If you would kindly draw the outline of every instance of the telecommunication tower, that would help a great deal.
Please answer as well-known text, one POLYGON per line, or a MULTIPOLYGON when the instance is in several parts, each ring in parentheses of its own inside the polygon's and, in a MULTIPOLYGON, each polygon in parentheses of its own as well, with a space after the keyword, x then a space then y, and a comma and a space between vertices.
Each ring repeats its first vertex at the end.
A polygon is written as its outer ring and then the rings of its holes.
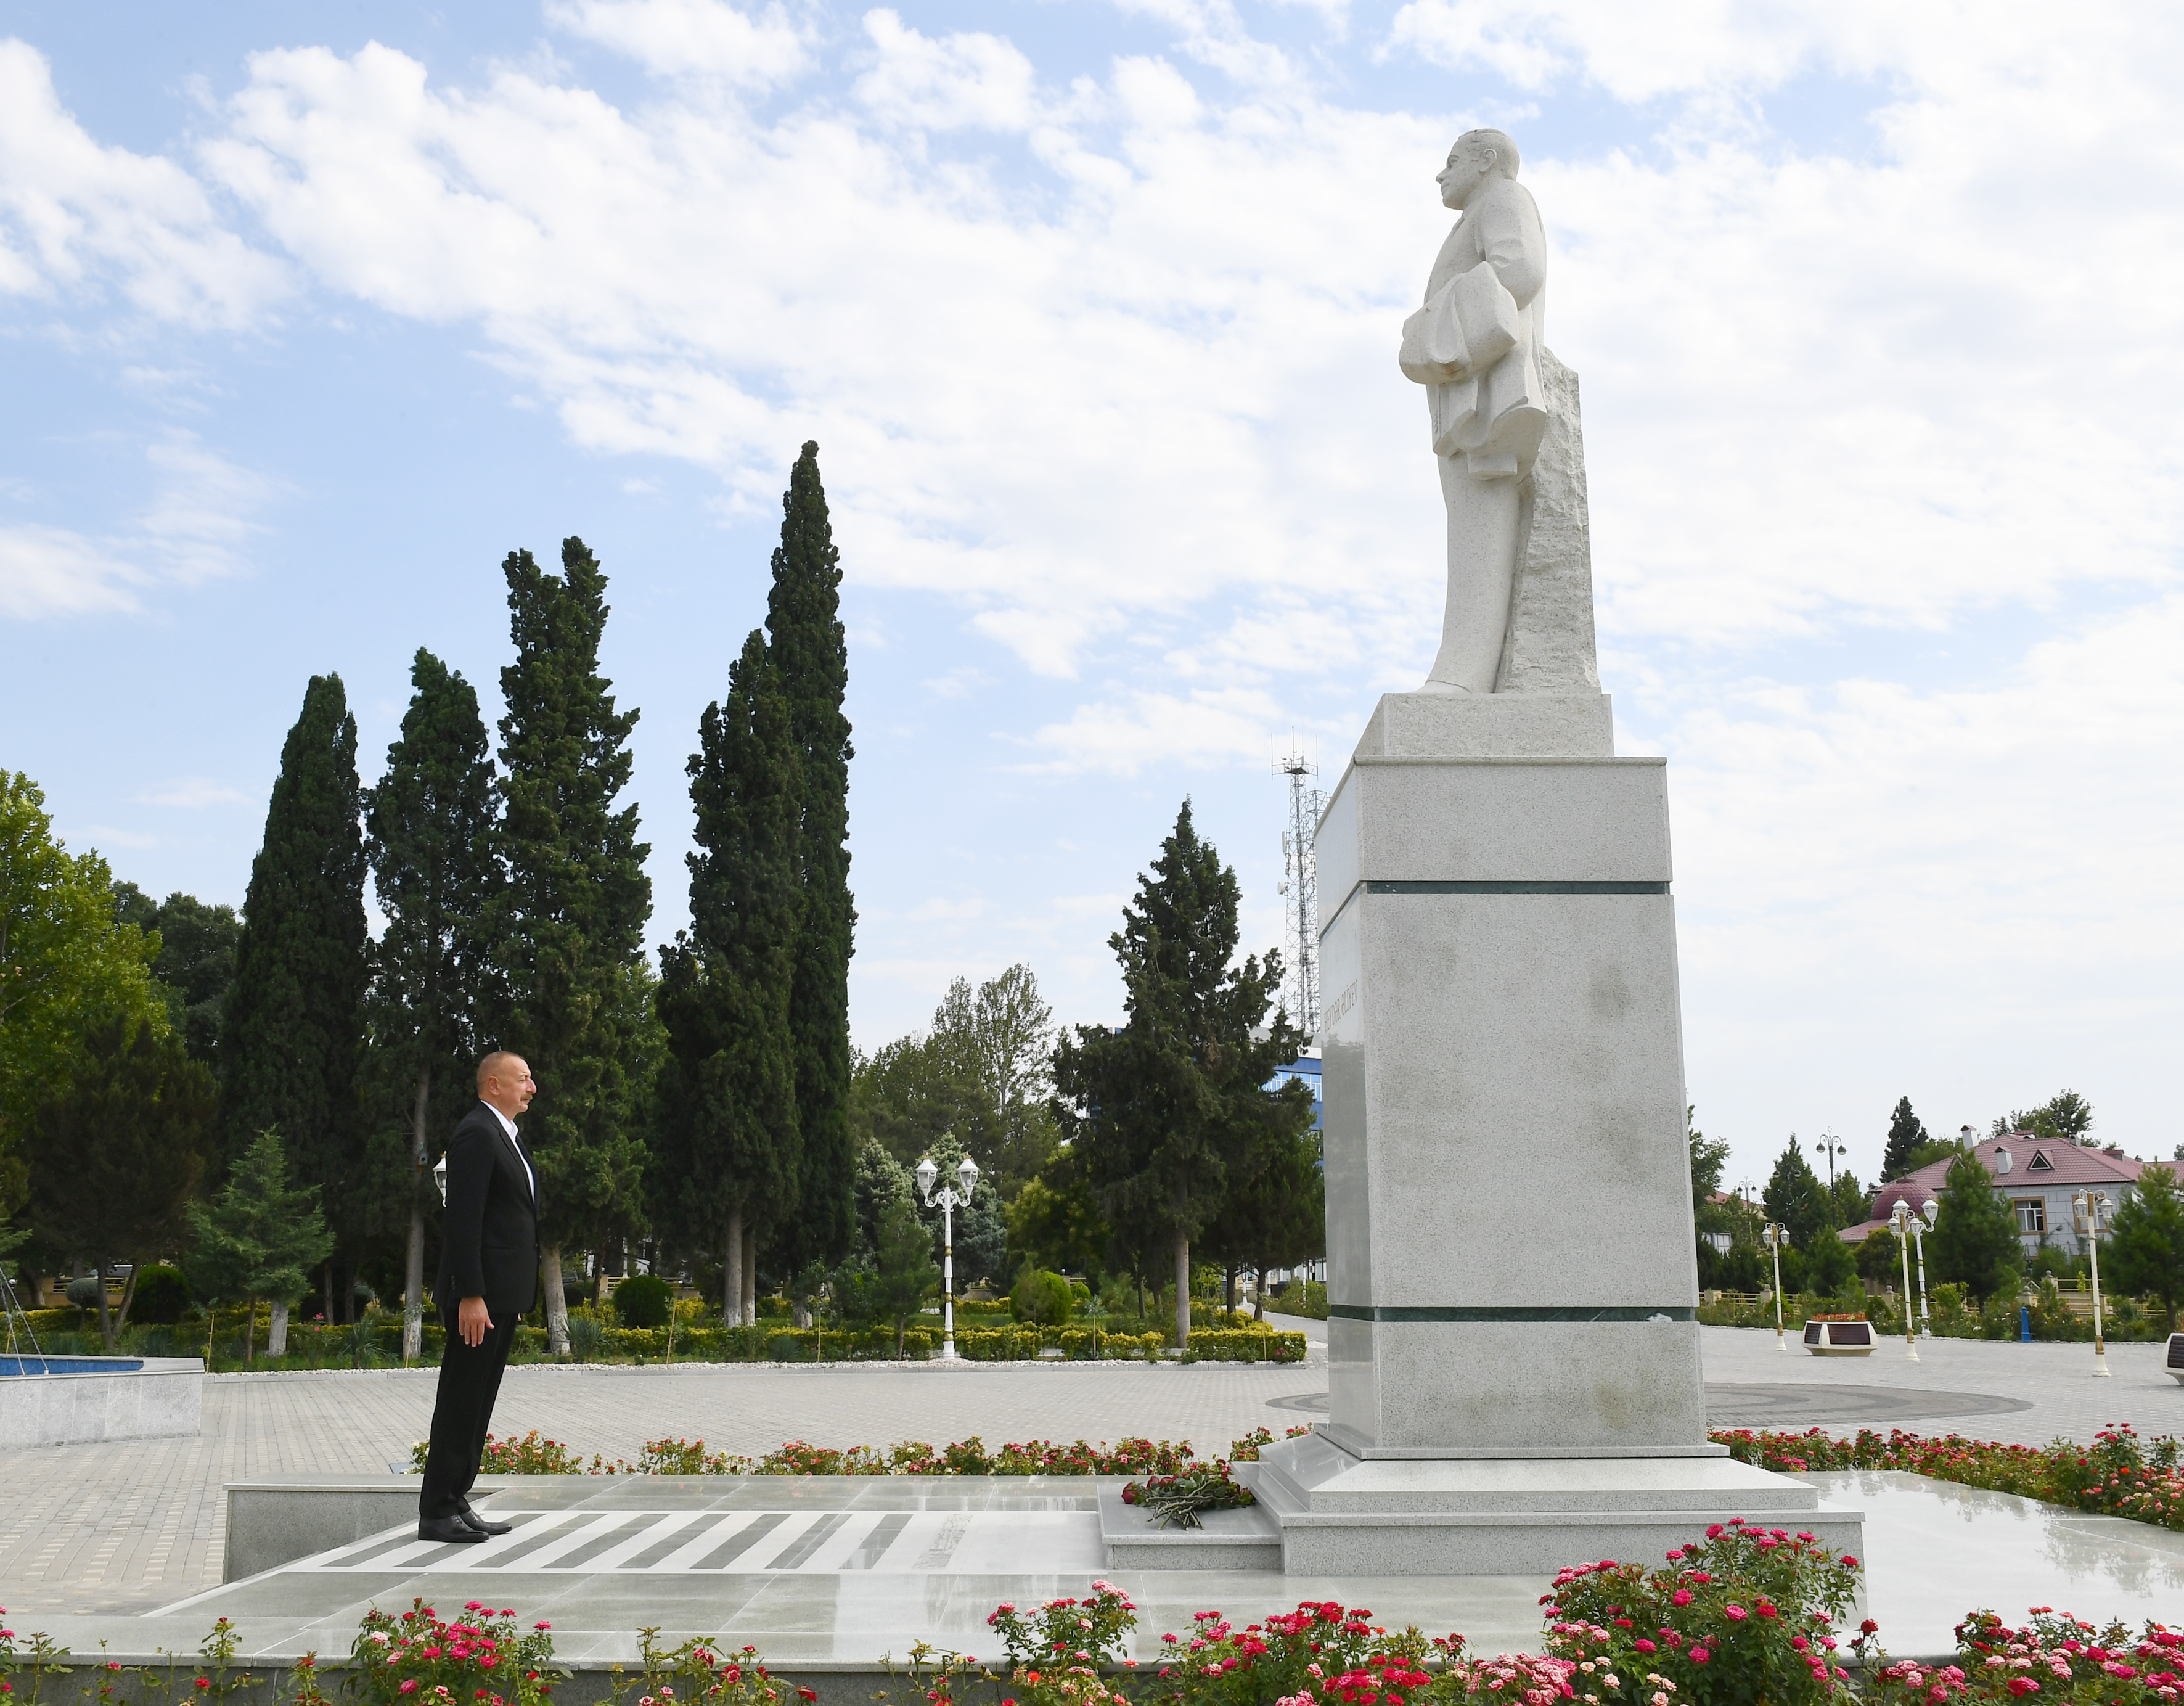
POLYGON ((1319 767, 1294 740, 1290 750, 1273 761, 1273 772, 1289 779, 1289 821, 1282 836, 1284 875, 1279 889, 1285 901, 1284 978, 1282 1003, 1294 1025, 1308 1038, 1317 1037, 1320 1012, 1318 940, 1317 877, 1313 837, 1323 800, 1314 783, 1319 767))

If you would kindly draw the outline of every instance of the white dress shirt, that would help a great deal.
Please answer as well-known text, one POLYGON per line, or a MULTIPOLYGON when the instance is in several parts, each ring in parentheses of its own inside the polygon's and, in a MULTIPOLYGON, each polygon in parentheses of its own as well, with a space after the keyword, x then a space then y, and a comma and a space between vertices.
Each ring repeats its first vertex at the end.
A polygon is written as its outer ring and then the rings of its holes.
POLYGON ((515 1146, 520 1160, 525 1167, 526 1179, 535 1201, 536 1195, 535 1177, 532 1174, 528 1162, 517 1139, 517 1127, 499 1107, 486 1101, 484 1104, 493 1113, 515 1146))

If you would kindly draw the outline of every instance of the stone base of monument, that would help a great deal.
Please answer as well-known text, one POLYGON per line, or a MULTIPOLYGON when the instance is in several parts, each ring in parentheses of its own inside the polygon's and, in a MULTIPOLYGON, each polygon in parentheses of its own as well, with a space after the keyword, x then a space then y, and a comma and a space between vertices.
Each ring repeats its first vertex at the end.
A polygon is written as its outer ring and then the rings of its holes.
POLYGON ((1279 1529, 1284 1570, 1298 1575, 1502 1576, 1553 1571, 1569 1564, 1609 1558, 1652 1560, 1732 1519, 1815 1534, 1825 1543, 1854 1554, 1863 1550, 1862 1513, 1824 1506, 1812 1486, 1719 1456, 1557 1458, 1362 1458, 1315 1434, 1263 1450, 1253 1485, 1260 1504, 1279 1529))

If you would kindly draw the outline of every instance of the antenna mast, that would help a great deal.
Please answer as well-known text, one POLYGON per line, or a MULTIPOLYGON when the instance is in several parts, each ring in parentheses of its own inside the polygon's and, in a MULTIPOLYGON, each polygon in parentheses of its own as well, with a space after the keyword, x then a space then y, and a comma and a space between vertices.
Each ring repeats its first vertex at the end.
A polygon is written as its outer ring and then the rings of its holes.
POLYGON ((1284 872, 1279 891, 1285 899, 1285 968, 1283 1003, 1294 1025, 1309 1039, 1317 1038, 1320 1019, 1316 861, 1313 838, 1323 798, 1312 780, 1318 774, 1318 766, 1293 739, 1290 752, 1273 761, 1273 773, 1288 778, 1290 819, 1282 838, 1284 872))

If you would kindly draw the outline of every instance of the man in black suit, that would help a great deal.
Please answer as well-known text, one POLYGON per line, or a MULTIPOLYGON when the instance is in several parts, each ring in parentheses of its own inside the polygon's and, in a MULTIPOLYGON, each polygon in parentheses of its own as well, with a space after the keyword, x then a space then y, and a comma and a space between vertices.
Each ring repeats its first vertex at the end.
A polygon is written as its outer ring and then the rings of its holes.
POLYGON ((536 1302, 539 1260, 537 1179, 515 1124, 537 1092, 530 1071, 521 1056, 498 1051, 482 1060, 477 1071, 478 1101, 460 1118, 450 1139, 446 1160, 443 1255, 435 1289, 447 1331, 420 1502, 419 1538, 456 1543, 480 1542, 510 1525, 488 1521, 471 1510, 467 1495, 476 1477, 497 1394, 518 1320, 536 1302))

